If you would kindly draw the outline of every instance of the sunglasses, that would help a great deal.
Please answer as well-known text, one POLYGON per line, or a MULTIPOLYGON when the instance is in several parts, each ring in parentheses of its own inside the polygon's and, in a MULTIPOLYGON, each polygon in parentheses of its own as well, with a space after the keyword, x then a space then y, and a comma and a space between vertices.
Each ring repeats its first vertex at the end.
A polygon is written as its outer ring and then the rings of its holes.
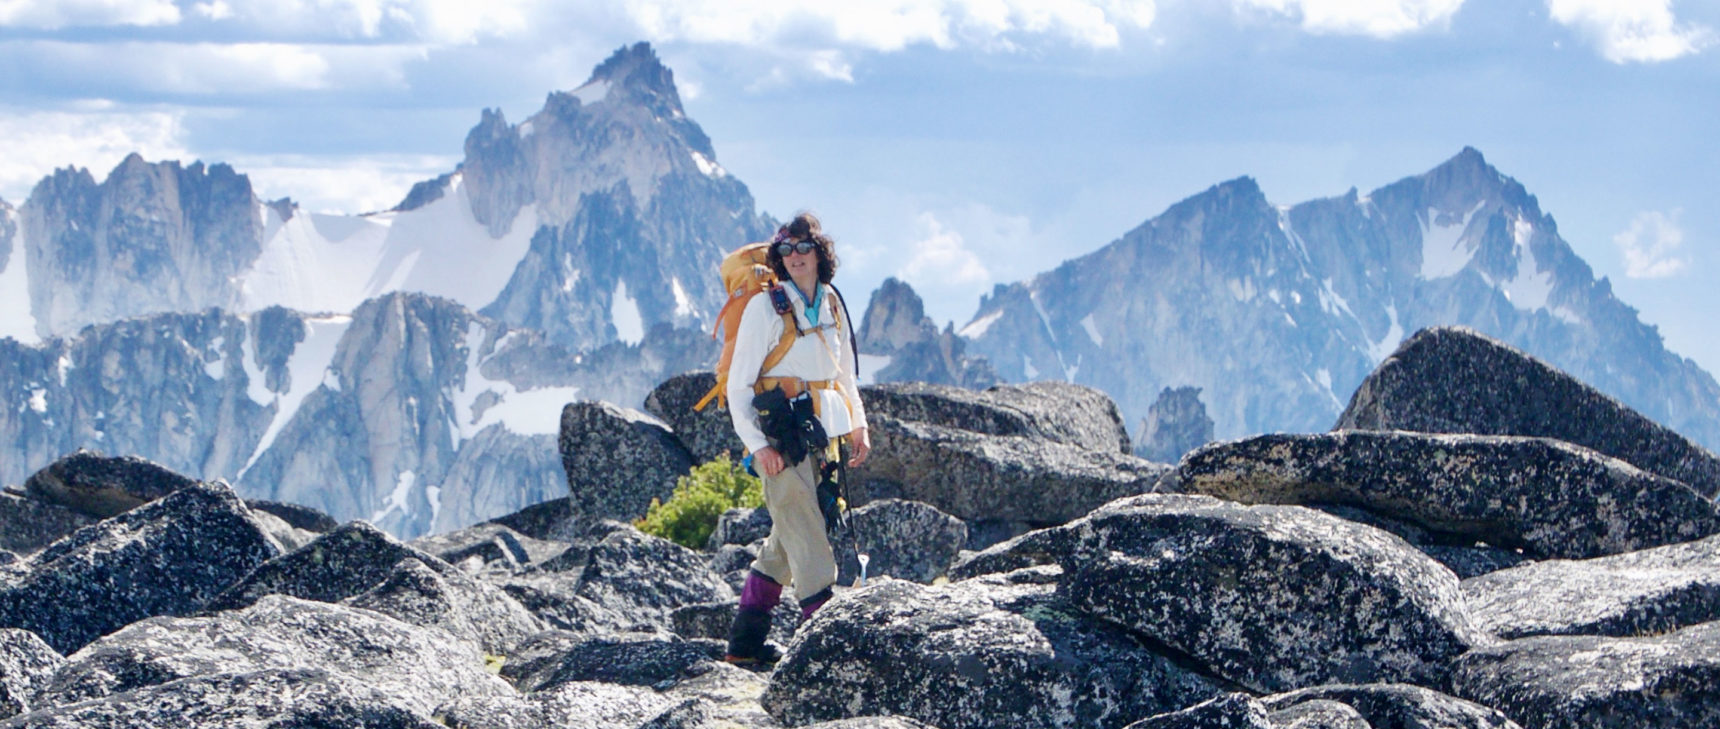
POLYGON ((786 257, 791 253, 797 252, 803 254, 811 253, 818 248, 816 243, 812 241, 785 242, 776 244, 775 251, 779 257, 786 257))

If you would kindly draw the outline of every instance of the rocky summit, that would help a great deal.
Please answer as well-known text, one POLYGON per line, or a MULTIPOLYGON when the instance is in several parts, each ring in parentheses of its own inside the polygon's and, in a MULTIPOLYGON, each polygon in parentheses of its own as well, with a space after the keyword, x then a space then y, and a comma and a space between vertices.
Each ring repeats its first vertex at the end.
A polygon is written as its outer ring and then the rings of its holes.
MULTIPOLYGON (((771 526, 765 510, 731 510, 696 551, 641 532, 627 522, 716 441, 687 406, 709 375, 664 383, 651 404, 664 420, 595 402, 568 404, 558 437, 566 494, 492 521, 405 542, 361 520, 338 523, 301 506, 239 499, 225 483, 197 481, 140 458, 78 454, 46 470, 0 512, 0 650, 0 727, 272 726, 959 729, 1013 728, 1512 729, 1709 726, 1720 720, 1720 518, 1708 493, 1644 457, 1522 431, 1524 423, 1551 422, 1572 403, 1520 393, 1568 391, 1571 376, 1550 368, 1479 367, 1456 379, 1402 351, 1370 378, 1374 400, 1401 422, 1463 423, 1462 433, 1373 430, 1273 434, 1201 447, 1173 466, 1133 457, 1115 406, 1085 387, 1062 385, 969 392, 927 384, 872 388, 880 440, 864 483, 853 483, 851 517, 835 532, 843 578, 834 598, 805 622, 787 601, 775 610, 771 638, 785 653, 775 668, 752 672, 721 661, 739 582, 771 526), (864 585, 856 581, 859 552, 872 556, 864 585), (1452 418, 1453 403, 1492 403, 1452 418)), ((1645 427, 1630 409, 1602 401, 1613 428, 1645 427)))

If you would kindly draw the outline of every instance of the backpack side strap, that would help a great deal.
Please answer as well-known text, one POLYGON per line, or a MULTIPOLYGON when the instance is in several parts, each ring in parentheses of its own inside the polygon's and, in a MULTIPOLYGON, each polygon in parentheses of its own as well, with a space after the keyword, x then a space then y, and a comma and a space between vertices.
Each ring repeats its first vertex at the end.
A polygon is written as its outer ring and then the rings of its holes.
MULTIPOLYGON (((769 371, 783 360, 799 336, 798 323, 791 312, 780 314, 784 320, 783 332, 777 343, 766 356, 760 369, 759 374, 769 371)), ((719 373, 717 382, 694 406, 694 411, 700 411, 714 399, 720 407, 727 407, 726 389, 729 373, 719 373)))

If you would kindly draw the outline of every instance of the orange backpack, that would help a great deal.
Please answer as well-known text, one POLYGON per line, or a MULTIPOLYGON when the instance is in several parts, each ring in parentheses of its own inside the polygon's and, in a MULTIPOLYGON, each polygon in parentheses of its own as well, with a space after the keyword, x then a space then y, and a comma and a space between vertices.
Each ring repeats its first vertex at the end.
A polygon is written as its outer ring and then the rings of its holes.
MULTIPOLYGON (((719 273, 729 298, 720 312, 712 333, 713 338, 722 332, 723 350, 716 369, 717 383, 694 407, 695 411, 701 410, 714 399, 726 408, 726 389, 735 346, 736 331, 747 305, 754 296, 778 285, 778 278, 767 263, 768 241, 745 244, 727 255, 720 264, 719 273)), ((799 328, 792 311, 778 311, 785 321, 783 333, 777 344, 767 355, 760 372, 768 371, 783 359, 798 337, 799 328)))

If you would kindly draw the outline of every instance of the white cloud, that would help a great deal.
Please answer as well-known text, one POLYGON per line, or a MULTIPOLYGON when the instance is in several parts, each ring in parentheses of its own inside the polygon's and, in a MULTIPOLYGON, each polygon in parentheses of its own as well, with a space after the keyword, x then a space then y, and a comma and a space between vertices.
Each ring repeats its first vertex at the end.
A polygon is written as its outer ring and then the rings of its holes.
POLYGON ((1598 45, 1603 56, 1614 63, 1667 61, 1699 52, 1715 43, 1716 37, 1712 29, 1699 25, 1680 25, 1671 8, 1671 0, 1548 0, 1548 8, 1552 19, 1585 35, 1598 45))
POLYGON ((1626 264, 1626 275, 1631 278, 1664 278, 1679 274, 1688 264, 1688 260, 1673 256, 1683 244, 1684 235, 1676 220, 1681 210, 1675 210, 1670 214, 1654 211, 1640 212, 1628 228, 1614 236, 1613 241, 1621 250, 1626 264))
POLYGON ((990 48, 1013 48, 1017 36, 1059 36, 1081 46, 1112 47, 1118 45, 1120 28, 1147 28, 1156 15, 1155 0, 884 0, 860 3, 831 3, 820 0, 637 0, 619 3, 621 10, 652 40, 735 44, 752 47, 822 50, 841 48, 889 53, 922 44, 946 49, 962 45, 990 48))
POLYGON ((212 43, 126 42, 90 43, 44 40, 0 44, 0 58, 44 81, 70 80, 134 92, 203 95, 227 94, 250 95, 306 90, 388 88, 404 85, 406 63, 424 58, 428 50, 419 46, 306 45, 281 43, 212 43))
POLYGON ((289 196, 303 209, 316 212, 352 214, 385 210, 399 203, 414 184, 451 171, 460 161, 458 156, 440 155, 353 155, 326 156, 294 155, 240 156, 227 160, 237 172, 247 175, 258 197, 267 201, 289 196))
POLYGON ((1382 38, 1390 38, 1434 27, 1445 27, 1462 5, 1464 0, 1234 0, 1239 8, 1262 10, 1299 19, 1302 29, 1315 34, 1362 35, 1382 38))
POLYGON ((121 112, 101 111, 102 102, 89 102, 89 112, 22 112, 0 109, 0 139, 7 139, 7 153, 0 156, 0 197, 21 204, 35 184, 58 168, 72 166, 88 168, 100 180, 128 154, 137 152, 150 159, 186 159, 191 157, 184 144, 183 114, 178 112, 121 112))
POLYGON ((67 27, 104 26, 156 26, 177 24, 181 19, 180 11, 171 0, 0 0, 0 28, 9 27, 53 30, 67 27))

